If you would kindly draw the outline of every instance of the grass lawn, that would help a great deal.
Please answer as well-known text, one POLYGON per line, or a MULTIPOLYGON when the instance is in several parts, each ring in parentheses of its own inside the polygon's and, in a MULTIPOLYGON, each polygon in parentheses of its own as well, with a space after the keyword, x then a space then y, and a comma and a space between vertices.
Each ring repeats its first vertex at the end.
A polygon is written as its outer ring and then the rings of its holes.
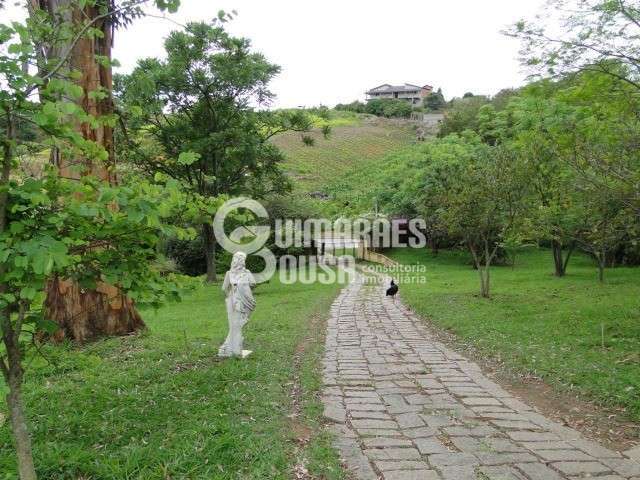
MULTIPOLYGON (((217 360, 216 351, 226 334, 226 317, 220 285, 198 287, 182 303, 143 313, 150 330, 138 336, 108 339, 77 348, 66 346, 44 348, 51 365, 36 357, 27 369, 25 392, 39 478, 63 479, 281 479, 288 478, 303 458, 315 478, 342 479, 338 457, 330 447, 330 438, 320 432, 321 406, 316 396, 321 385, 319 364, 322 352, 323 323, 339 285, 282 285, 276 279, 256 289, 257 308, 245 330, 245 348, 255 351, 247 360, 217 360)), ((0 427, 0 479, 17 478, 8 422, 0 427)), ((0 411, 6 414, 4 402, 0 411)))
POLYGON ((532 251, 518 255, 515 267, 496 267, 492 269, 492 298, 488 300, 478 296, 479 286, 478 274, 471 268, 467 253, 443 251, 435 258, 426 250, 398 249, 390 252, 391 257, 404 264, 424 264, 427 273, 415 273, 411 275, 426 275, 426 285, 412 284, 401 285, 402 298, 419 313, 477 347, 484 353, 498 358, 508 366, 520 371, 535 373, 554 385, 579 391, 588 397, 609 406, 624 407, 633 420, 640 421, 640 268, 616 268, 606 270, 604 284, 598 284, 596 266, 589 257, 577 255, 572 258, 565 278, 556 278, 551 274, 553 266, 551 252, 544 250, 532 251), (604 349, 602 345, 602 326, 604 326, 604 349))

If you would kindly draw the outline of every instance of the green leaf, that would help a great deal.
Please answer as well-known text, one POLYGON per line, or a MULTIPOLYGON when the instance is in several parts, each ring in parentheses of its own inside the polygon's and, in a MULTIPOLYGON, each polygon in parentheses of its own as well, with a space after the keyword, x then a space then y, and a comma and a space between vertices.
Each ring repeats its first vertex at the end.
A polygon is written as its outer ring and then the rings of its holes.
POLYGON ((3 293, 5 294, 0 294, 0 299, 1 299, 8 304, 14 303, 16 300, 16 296, 10 293, 3 293))
POLYGON ((54 259, 48 252, 44 252, 40 251, 33 258, 32 263, 32 267, 34 271, 37 275, 46 275, 50 274, 53 268, 54 264, 54 259))
POLYGON ((36 293, 37 293, 35 288, 31 287, 25 287, 21 289, 20 293, 20 297, 21 299, 32 300, 35 298, 36 293))
POLYGON ((75 103, 69 102, 59 102, 58 105, 61 112, 68 115, 72 115, 77 112, 79 108, 75 103))
POLYGON ((195 152, 188 151, 188 152, 181 152, 178 158, 178 163, 186 166, 191 165, 200 159, 201 155, 195 152))
POLYGON ((24 232, 24 223, 18 222, 12 222, 9 226, 9 231, 14 235, 18 235, 23 232, 24 232))
POLYGON ((84 91, 83 88, 77 85, 69 83, 67 89, 67 93, 74 99, 79 99, 84 95, 84 91))
POLYGON ((46 332, 47 333, 52 334, 59 330, 59 325, 55 322, 49 319, 40 318, 36 320, 35 324, 37 330, 46 332))

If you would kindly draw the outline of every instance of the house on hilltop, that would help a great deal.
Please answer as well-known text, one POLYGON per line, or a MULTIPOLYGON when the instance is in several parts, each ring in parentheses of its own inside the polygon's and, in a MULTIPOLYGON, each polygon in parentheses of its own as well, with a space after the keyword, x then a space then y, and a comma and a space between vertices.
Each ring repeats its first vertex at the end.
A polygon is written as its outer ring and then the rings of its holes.
POLYGON ((396 86, 388 84, 384 84, 374 88, 366 92, 367 100, 378 98, 389 98, 405 100, 406 101, 413 105, 417 105, 421 103, 423 99, 433 91, 433 87, 429 85, 419 86, 406 83, 404 85, 396 86))

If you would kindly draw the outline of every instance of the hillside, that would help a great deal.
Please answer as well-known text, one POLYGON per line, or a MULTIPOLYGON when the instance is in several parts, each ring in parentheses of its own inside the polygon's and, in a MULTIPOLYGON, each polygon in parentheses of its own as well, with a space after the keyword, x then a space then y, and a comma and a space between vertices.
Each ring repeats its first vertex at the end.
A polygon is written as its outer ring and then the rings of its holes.
MULTIPOLYGON (((411 144, 415 141, 415 133, 412 127, 404 122, 366 116, 347 119, 333 118, 328 123, 333 127, 330 135, 326 140, 318 129, 309 135, 315 139, 315 146, 304 146, 299 133, 290 132, 276 137, 273 142, 287 155, 284 166, 294 181, 294 188, 297 193, 308 192, 326 193, 327 187, 339 178, 362 169, 393 151, 411 144)), ((333 116, 341 114, 332 112, 333 116)))

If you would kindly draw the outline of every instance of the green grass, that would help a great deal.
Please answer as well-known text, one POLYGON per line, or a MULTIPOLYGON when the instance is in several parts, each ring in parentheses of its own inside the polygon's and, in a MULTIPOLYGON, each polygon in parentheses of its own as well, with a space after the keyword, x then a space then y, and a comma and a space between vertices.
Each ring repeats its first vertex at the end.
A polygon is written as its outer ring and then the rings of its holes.
MULTIPOLYGON (((199 287, 182 302, 154 311, 144 312, 149 331, 137 336, 107 339, 78 348, 67 346, 48 346, 44 349, 52 364, 36 358, 27 370, 25 394, 38 472, 42 479, 129 479, 289 479, 293 467, 304 459, 316 478, 342 479, 338 457, 330 447, 329 438, 319 431, 321 409, 317 396, 321 385, 319 363, 322 351, 322 322, 316 319, 325 318, 339 285, 283 285, 275 280, 256 289, 257 308, 246 328, 245 346, 255 351, 247 360, 219 360, 215 354, 226 333, 226 317, 220 285, 199 287), (295 378, 302 387, 298 402, 301 412, 294 421, 289 417, 293 410, 292 392, 295 378), (300 430, 306 431, 310 441, 301 447, 300 430)), ((0 427, 0 478, 15 478, 15 461, 8 423, 0 427)))
POLYGON ((389 256, 404 264, 424 264, 426 268, 426 274, 426 285, 410 284, 401 285, 402 297, 419 313, 441 327, 452 331, 461 339, 478 347, 482 353, 499 359, 517 371, 532 372, 560 388, 576 391, 607 406, 625 408, 632 419, 640 420, 640 268, 616 268, 606 270, 604 285, 597 282, 595 264, 588 258, 577 254, 570 262, 567 277, 561 278, 553 277, 551 252, 544 250, 532 251, 518 255, 515 267, 492 267, 492 299, 479 298, 479 279, 465 253, 443 251, 435 258, 426 250, 396 249, 389 256), (601 325, 604 325, 604 348, 602 348, 601 325))
POLYGON ((323 118, 315 114, 310 114, 314 127, 319 128, 326 125, 332 127, 351 126, 359 124, 361 120, 361 116, 359 114, 352 112, 331 110, 329 113, 329 118, 323 118))
POLYGON ((283 166, 294 181, 296 191, 307 192, 317 190, 324 191, 325 187, 357 170, 366 168, 387 154, 412 143, 415 139, 415 134, 412 129, 385 119, 355 117, 351 114, 330 120, 332 132, 327 140, 317 131, 312 132, 310 136, 315 137, 315 145, 310 147, 303 144, 298 133, 291 132, 277 136, 273 142, 285 153, 286 159, 283 166))

